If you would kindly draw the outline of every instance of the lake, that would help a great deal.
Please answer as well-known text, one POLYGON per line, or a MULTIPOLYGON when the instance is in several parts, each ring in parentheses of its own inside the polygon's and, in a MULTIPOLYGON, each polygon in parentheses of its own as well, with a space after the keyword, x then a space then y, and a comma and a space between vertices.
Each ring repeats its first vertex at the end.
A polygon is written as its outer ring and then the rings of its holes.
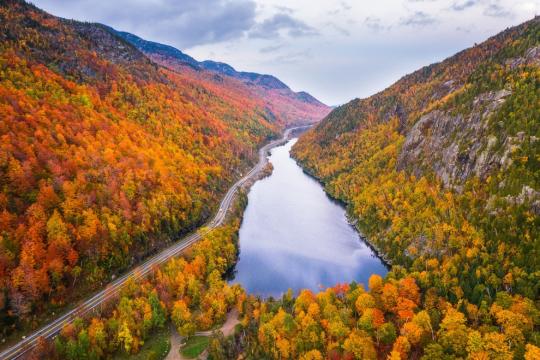
POLYGON ((305 174, 290 155, 290 149, 298 139, 294 138, 283 145, 272 149, 269 159, 274 168, 272 175, 256 182, 252 187, 248 195, 248 203, 239 233, 240 253, 232 283, 240 283, 248 292, 264 296, 280 296, 290 288, 296 293, 299 289, 308 288, 315 291, 339 283, 355 281, 366 284, 371 274, 375 273, 384 276, 387 271, 386 267, 348 222, 344 208, 327 196, 319 182, 305 174))

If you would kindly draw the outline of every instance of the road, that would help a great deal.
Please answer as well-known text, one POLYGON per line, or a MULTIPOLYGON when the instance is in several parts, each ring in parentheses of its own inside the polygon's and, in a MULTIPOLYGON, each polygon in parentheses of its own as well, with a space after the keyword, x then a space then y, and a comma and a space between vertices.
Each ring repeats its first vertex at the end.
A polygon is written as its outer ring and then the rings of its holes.
POLYGON ((40 338, 51 339, 67 324, 73 322, 75 318, 83 316, 95 310, 99 310, 100 306, 118 294, 129 279, 138 280, 145 277, 153 271, 155 267, 178 255, 213 229, 220 226, 225 220, 227 211, 231 206, 237 190, 247 181, 256 175, 265 167, 267 160, 267 152, 272 148, 286 142, 291 132, 295 130, 306 128, 308 126, 300 126, 287 129, 282 138, 266 145, 259 150, 259 161, 249 172, 229 188, 221 202, 218 210, 213 219, 204 225, 202 230, 189 235, 153 256, 110 283, 106 287, 89 298, 73 309, 67 312, 53 321, 27 336, 16 344, 0 353, 0 360, 16 359, 28 352, 35 346, 40 338))

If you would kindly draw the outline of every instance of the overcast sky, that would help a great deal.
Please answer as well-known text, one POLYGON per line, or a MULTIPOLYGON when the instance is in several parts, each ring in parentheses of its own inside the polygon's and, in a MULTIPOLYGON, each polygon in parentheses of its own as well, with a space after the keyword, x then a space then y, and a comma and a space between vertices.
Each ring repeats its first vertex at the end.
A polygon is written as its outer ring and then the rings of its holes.
POLYGON ((386 87, 404 75, 430 63, 441 60, 508 27, 530 19, 540 12, 540 0, 282 0, 32 0, 34 4, 58 16, 80 20, 101 22, 120 30, 131 32, 144 38, 174 46, 199 60, 209 59, 226 62, 240 70, 267 73, 277 76, 295 90, 306 90, 329 105, 337 105, 358 97, 366 97, 386 87))

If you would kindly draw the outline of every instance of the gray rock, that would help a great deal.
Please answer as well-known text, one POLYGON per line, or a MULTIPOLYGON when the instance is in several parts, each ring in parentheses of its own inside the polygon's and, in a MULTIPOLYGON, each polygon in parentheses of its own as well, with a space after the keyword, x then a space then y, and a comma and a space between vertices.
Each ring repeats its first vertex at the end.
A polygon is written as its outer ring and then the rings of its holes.
POLYGON ((526 51, 524 56, 516 58, 509 59, 504 63, 512 69, 516 68, 523 65, 533 65, 540 66, 540 46, 535 47, 531 48, 526 51))
POLYGON ((483 179, 494 169, 508 166, 511 162, 510 155, 512 150, 522 139, 517 139, 508 138, 503 141, 503 153, 494 151, 496 145, 500 140, 493 136, 488 136, 487 131, 488 119, 504 102, 512 92, 506 89, 485 93, 480 95, 473 100, 471 112, 467 115, 453 115, 439 110, 435 110, 422 116, 406 135, 406 138, 398 159, 398 169, 410 169, 416 177, 421 177, 427 169, 433 171, 441 180, 445 186, 459 189, 461 184, 468 178, 473 175, 483 179))
POLYGON ((506 200, 508 203, 516 205, 529 204, 534 215, 540 215, 540 192, 527 185, 522 187, 521 193, 516 196, 506 196, 506 200))

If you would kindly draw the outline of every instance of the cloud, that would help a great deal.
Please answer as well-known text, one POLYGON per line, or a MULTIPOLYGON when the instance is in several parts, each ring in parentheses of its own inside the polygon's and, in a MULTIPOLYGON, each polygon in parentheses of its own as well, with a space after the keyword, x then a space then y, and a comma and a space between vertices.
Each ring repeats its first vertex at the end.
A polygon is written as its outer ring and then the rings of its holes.
POLYGON ((497 3, 498 2, 494 2, 492 3, 491 3, 486 7, 484 11, 484 15, 491 17, 504 18, 512 17, 513 15, 510 11, 504 8, 497 3))
POLYGON ((295 38, 307 36, 314 36, 319 34, 317 30, 302 21, 297 19, 286 13, 278 13, 258 24, 249 32, 249 37, 251 38, 272 39, 279 38, 284 31, 289 36, 295 38))
POLYGON ((159 39, 182 48, 187 48, 199 45, 221 42, 241 37, 255 24, 255 15, 256 5, 254 0, 163 0, 143 1, 121 0, 73 0, 62 2, 55 0, 33 0, 35 4, 48 10, 57 15, 89 21, 102 22, 121 30, 130 31, 151 39, 159 39))
POLYGON ((337 15, 343 12, 348 12, 352 9, 352 5, 351 5, 344 1, 341 1, 338 7, 332 10, 328 11, 328 14, 332 16, 337 15))
POLYGON ((508 18, 513 17, 513 13, 509 10, 500 5, 500 1, 496 0, 456 0, 450 7, 450 9, 459 12, 480 4, 486 5, 483 13, 485 16, 501 18, 508 18))
POLYGON ((462 0, 458 1, 455 1, 450 7, 452 10, 457 11, 462 11, 471 7, 472 7, 478 3, 478 0, 462 0))
POLYGON ((364 25, 369 29, 374 32, 378 32, 389 29, 391 27, 387 26, 384 26, 380 18, 369 16, 371 17, 366 17, 364 21, 364 25))
POLYGON ((278 44, 280 45, 276 45, 264 47, 259 50, 259 52, 264 54, 269 53, 275 52, 276 51, 284 47, 284 44, 278 44))
POLYGON ((475 30, 475 26, 471 25, 469 26, 458 26, 456 27, 456 31, 468 34, 472 33, 473 30, 475 30))
POLYGON ((292 64, 299 63, 303 61, 307 58, 312 57, 312 52, 310 48, 302 50, 296 52, 292 52, 282 55, 276 57, 272 60, 273 62, 284 63, 292 64))
POLYGON ((438 22, 437 19, 430 15, 422 11, 417 11, 415 12, 409 16, 401 19, 400 24, 405 26, 422 27, 434 24, 438 22))
POLYGON ((343 0, 340 4, 342 9, 343 10, 347 11, 352 9, 352 6, 351 5, 344 1, 343 0))
POLYGON ((294 12, 294 10, 293 9, 286 6, 275 6, 276 9, 283 13, 293 14, 294 12))
POLYGON ((324 25, 332 28, 340 34, 344 36, 350 36, 351 34, 349 30, 333 22, 328 22, 324 25))

